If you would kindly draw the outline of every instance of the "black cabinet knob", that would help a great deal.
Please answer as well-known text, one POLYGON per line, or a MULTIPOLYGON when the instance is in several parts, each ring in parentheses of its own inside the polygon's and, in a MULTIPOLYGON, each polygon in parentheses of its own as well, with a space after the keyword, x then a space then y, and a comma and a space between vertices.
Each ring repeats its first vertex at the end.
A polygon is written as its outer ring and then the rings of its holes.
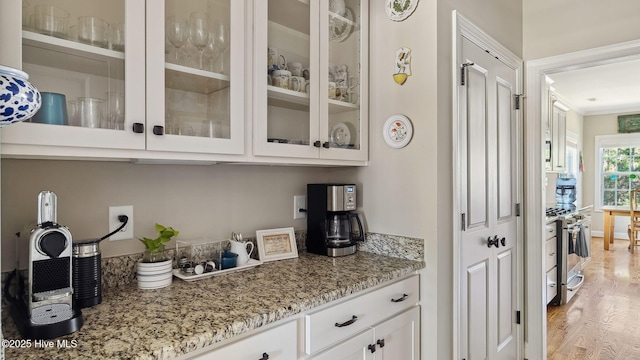
POLYGON ((142 123, 134 123, 133 126, 133 132, 136 133, 144 133, 144 124, 142 123))
POLYGON ((322 145, 323 147, 327 149, 331 147, 330 146, 329 142, 324 142, 322 145))
POLYGON ((153 128, 153 134, 156 135, 163 135, 164 133, 164 128, 163 126, 155 125, 153 128))
POLYGON ((320 141, 316 141, 313 143, 314 147, 318 147, 317 148, 321 147, 321 143, 320 141))
POLYGON ((257 360, 267 360, 269 359, 269 355, 267 353, 263 353, 262 357, 259 359, 257 360))

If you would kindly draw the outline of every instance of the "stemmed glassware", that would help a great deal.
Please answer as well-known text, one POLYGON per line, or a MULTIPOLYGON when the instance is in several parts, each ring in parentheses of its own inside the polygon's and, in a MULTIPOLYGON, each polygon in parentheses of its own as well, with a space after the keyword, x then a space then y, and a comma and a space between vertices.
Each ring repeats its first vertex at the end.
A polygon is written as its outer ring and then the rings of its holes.
POLYGON ((189 35, 186 21, 182 20, 177 20, 175 16, 169 16, 166 21, 166 30, 165 30, 167 38, 171 44, 175 48, 174 52, 175 56, 175 63, 178 64, 180 63, 180 48, 184 45, 187 40, 187 36, 189 35))
POLYGON ((189 21, 189 40, 192 45, 197 48, 200 54, 199 68, 202 69, 203 67, 203 52, 209 43, 210 34, 209 30, 209 26, 206 13, 196 11, 191 13, 189 21))

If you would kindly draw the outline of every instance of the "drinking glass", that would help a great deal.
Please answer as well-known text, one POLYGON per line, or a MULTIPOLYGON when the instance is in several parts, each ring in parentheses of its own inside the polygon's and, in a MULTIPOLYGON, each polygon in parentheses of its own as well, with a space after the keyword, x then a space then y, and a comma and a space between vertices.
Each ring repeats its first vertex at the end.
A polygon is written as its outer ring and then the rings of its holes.
POLYGON ((191 13, 189 23, 189 40, 192 45, 198 49, 200 57, 199 64, 199 68, 202 69, 203 67, 203 52, 209 43, 209 39, 210 35, 208 22, 206 13, 202 12, 196 11, 191 13))
POLYGON ((180 49, 185 43, 187 39, 188 34, 188 30, 186 21, 182 20, 177 20, 175 16, 169 16, 166 21, 166 27, 165 32, 168 40, 174 48, 175 59, 174 63, 179 64, 180 62, 180 49))

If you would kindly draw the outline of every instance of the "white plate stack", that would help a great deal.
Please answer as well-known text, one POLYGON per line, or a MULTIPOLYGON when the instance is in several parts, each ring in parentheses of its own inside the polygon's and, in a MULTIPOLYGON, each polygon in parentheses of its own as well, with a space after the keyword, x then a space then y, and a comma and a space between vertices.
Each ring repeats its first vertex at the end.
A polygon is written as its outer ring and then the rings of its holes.
POLYGON ((172 283, 172 259, 160 262, 150 263, 137 262, 137 271, 136 275, 139 289, 156 289, 168 286, 172 283))

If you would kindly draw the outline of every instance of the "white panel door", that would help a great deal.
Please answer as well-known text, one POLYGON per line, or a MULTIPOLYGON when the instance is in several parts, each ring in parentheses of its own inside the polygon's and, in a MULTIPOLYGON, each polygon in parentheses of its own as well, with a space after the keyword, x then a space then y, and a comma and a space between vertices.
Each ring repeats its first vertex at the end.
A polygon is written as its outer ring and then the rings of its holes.
POLYGON ((396 316, 374 327, 377 350, 375 353, 375 360, 420 360, 420 308, 416 306, 410 310, 396 316))
POLYGON ((372 342, 373 338, 373 328, 366 331, 347 340, 312 358, 314 360, 373 360, 376 347, 372 342))
POLYGON ((461 300, 461 358, 468 360, 487 359, 517 359, 517 327, 516 323, 518 266, 517 262, 518 222, 515 212, 518 189, 517 156, 518 152, 517 119, 514 103, 517 72, 467 38, 462 37, 461 75, 464 79, 464 84, 459 83, 458 136, 461 182, 460 208, 465 215, 465 227, 461 232, 460 250, 461 254, 460 288, 461 300))

